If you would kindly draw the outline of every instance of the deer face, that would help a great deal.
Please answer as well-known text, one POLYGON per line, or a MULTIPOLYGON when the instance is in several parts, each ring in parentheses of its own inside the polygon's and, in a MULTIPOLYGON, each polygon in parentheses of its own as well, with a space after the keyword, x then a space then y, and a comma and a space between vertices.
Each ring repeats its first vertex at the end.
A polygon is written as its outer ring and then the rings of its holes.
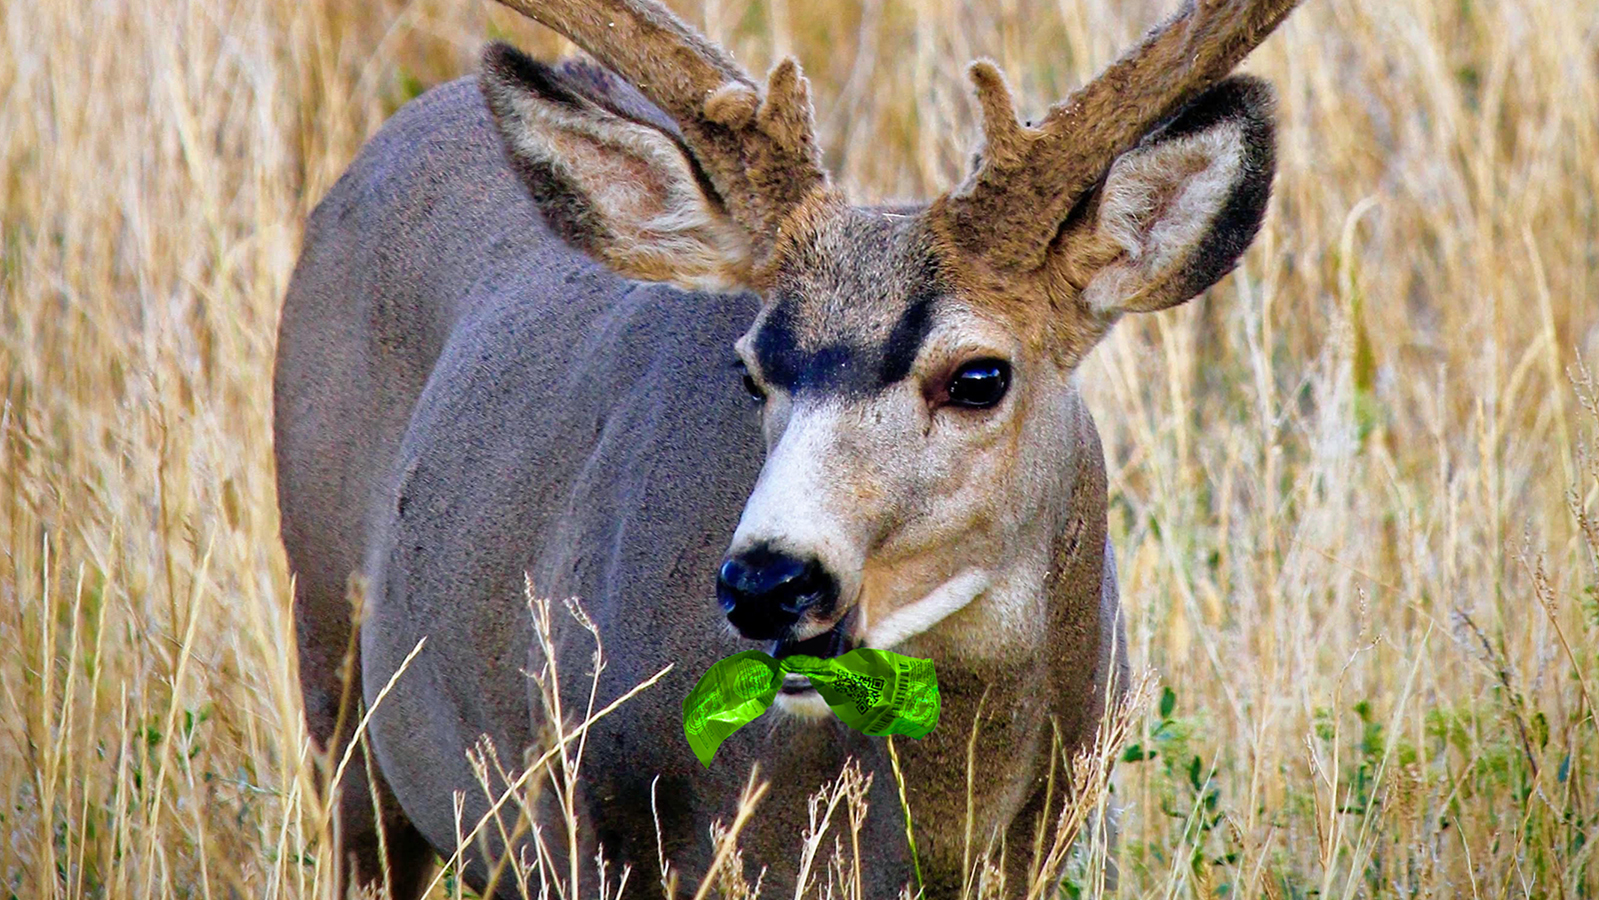
POLYGON ((840 207, 819 218, 783 252, 764 308, 736 348, 743 377, 762 416, 768 456, 717 577, 718 596, 733 625, 747 637, 772 641, 774 654, 835 655, 861 643, 892 647, 966 605, 995 581, 994 569, 1048 537, 1039 533, 1059 475, 1057 433, 1069 394, 1067 372, 1027 348, 1004 319, 975 305, 949 280, 922 217, 840 207))
POLYGON ((1246 48, 1285 16, 1290 3, 1231 6, 1216 0, 1150 38, 1115 80, 1120 97, 1096 81, 1034 128, 1015 121, 1008 90, 992 65, 973 65, 986 131, 977 167, 962 186, 924 207, 893 211, 850 207, 817 166, 805 85, 791 61, 777 66, 762 94, 722 54, 685 32, 674 35, 705 62, 687 74, 655 70, 657 53, 629 54, 628 37, 549 10, 541 17, 651 88, 654 107, 631 87, 591 65, 545 67, 504 46, 489 48, 482 83, 509 153, 553 227, 569 241, 625 275, 695 288, 751 289, 765 299, 760 313, 736 346, 728 378, 742 378, 763 421, 767 457, 716 578, 718 598, 736 630, 782 654, 836 655, 854 646, 940 646, 940 651, 992 657, 1039 640, 1047 604, 1042 588, 1076 475, 1080 404, 1073 377, 1082 358, 1121 315, 1175 306, 1205 289, 1233 266, 1258 229, 1273 172, 1270 90, 1254 79, 1221 79, 1246 48), (1078 127, 1102 117, 1101 131, 1078 127))

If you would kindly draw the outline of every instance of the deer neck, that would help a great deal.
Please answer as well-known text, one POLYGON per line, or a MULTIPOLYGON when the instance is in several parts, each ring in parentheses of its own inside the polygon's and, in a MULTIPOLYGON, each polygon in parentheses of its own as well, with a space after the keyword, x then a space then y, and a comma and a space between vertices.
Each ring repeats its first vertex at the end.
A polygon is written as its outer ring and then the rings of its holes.
POLYGON ((925 739, 896 744, 905 760, 907 786, 920 847, 949 865, 962 866, 966 851, 967 773, 970 767, 971 851, 974 859, 993 837, 996 856, 999 839, 1006 839, 1009 853, 1031 854, 1031 836, 1049 774, 1050 746, 1057 734, 1067 754, 1091 735, 1103 706, 1099 676, 1105 664, 1101 623, 1106 531, 1106 483, 1102 451, 1092 419, 1078 400, 1066 435, 1073 467, 1036 552, 1023 555, 995 573, 988 590, 947 624, 908 643, 906 653, 926 653, 936 659, 943 706, 939 728, 925 739), (1018 621, 1026 623, 1031 632, 1017 640, 1018 621), (1008 650, 997 648, 1009 636, 1008 650))

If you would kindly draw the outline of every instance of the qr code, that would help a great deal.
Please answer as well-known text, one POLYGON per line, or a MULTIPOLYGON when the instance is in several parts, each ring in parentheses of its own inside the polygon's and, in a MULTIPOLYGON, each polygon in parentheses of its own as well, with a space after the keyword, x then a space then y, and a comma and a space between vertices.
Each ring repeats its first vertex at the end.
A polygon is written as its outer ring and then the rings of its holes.
POLYGON ((835 691, 852 700, 857 709, 863 714, 879 702, 885 682, 885 678, 870 676, 861 676, 850 673, 840 673, 831 686, 835 691))

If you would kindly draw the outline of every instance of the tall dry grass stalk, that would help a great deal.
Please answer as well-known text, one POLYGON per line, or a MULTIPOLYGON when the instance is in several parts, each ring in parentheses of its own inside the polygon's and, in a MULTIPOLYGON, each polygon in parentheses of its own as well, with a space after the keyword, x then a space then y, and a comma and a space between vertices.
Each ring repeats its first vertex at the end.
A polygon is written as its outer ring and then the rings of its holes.
MULTIPOLYGON (((1111 804, 1122 809, 1114 858, 1124 896, 1589 896, 1599 895, 1599 739, 1594 720, 1599 624, 1599 407, 1574 364, 1599 359, 1599 6, 1562 0, 1312 1, 1248 63, 1281 91, 1279 183, 1261 238, 1233 277, 1185 309, 1123 324, 1082 376, 1111 460, 1111 512, 1134 659, 1159 671, 1169 688, 1132 725, 1111 804)), ((0 4, 0 648, 0 897, 329 897, 331 863, 298 705, 285 567, 277 540, 268 415, 274 323, 305 215, 367 136, 417 88, 468 72, 490 33, 547 55, 558 42, 476 0, 352 3, 326 0, 47 0, 0 4)), ((975 54, 996 57, 1036 109, 1081 81, 1166 10, 1167 0, 947 3, 905 0, 708 0, 681 8, 757 70, 781 52, 797 53, 814 79, 829 162, 860 199, 931 194, 952 182, 966 159, 972 114, 960 68, 975 54)), ((1066 853, 1070 892, 1100 892, 1104 842, 1066 853)), ((818 893, 855 883, 830 838, 811 849, 818 893)), ((657 873, 633 872, 627 892, 654 896, 657 873)), ((751 886, 763 861, 739 857, 751 886)))

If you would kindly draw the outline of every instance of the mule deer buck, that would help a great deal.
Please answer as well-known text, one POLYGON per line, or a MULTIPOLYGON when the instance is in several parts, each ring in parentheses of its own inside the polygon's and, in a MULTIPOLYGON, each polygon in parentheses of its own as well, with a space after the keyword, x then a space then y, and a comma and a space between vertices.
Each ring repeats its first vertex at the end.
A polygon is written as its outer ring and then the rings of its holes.
MULTIPOLYGON (((933 202, 890 208, 851 206, 821 166, 807 84, 793 60, 780 61, 762 84, 653 0, 503 0, 573 41, 595 59, 546 65, 498 43, 485 51, 481 75, 429 91, 384 125, 313 213, 282 315, 275 382, 275 434, 283 537, 293 571, 302 685, 311 734, 339 758, 357 716, 340 716, 345 648, 355 646, 354 696, 369 705, 421 639, 428 640, 376 709, 343 783, 337 830, 361 884, 385 879, 396 897, 415 897, 439 851, 456 847, 456 793, 469 826, 488 806, 465 754, 485 734, 509 761, 536 744, 547 711, 526 673, 543 664, 524 597, 524 575, 546 596, 581 596, 609 650, 598 692, 615 697, 672 661, 672 673, 590 731, 580 811, 592 834, 576 851, 655 870, 658 816, 666 857, 695 879, 710 865, 712 821, 729 815, 754 762, 773 784, 743 842, 774 892, 791 892, 807 796, 852 757, 876 775, 862 844, 871 856, 867 897, 895 896, 911 870, 884 742, 843 729, 803 681, 786 684, 775 713, 730 739, 707 772, 681 737, 680 700, 709 663, 759 642, 774 653, 831 656, 865 644, 935 660, 944 699, 941 728, 900 748, 928 897, 960 892, 967 813, 967 742, 981 703, 981 758, 970 791, 973 834, 1004 841, 1009 884, 1025 883, 1045 788, 1056 732, 1068 751, 1088 739, 1127 667, 1106 508, 1103 450, 1075 382, 1083 358, 1123 313, 1160 311, 1197 295, 1232 268, 1259 228, 1274 171, 1271 89, 1231 69, 1287 16, 1296 0, 1195 0, 1036 124, 1018 121, 1011 92, 994 64, 971 65, 984 137, 969 176, 933 202), (353 572, 368 580, 365 610, 354 637, 345 585, 353 572)), ((499 831, 463 865, 467 882, 481 884, 504 845, 499 831)), ((556 655, 569 673, 587 670, 589 645, 567 640, 556 655)), ((582 709, 589 685, 572 676, 566 710, 582 709)))

